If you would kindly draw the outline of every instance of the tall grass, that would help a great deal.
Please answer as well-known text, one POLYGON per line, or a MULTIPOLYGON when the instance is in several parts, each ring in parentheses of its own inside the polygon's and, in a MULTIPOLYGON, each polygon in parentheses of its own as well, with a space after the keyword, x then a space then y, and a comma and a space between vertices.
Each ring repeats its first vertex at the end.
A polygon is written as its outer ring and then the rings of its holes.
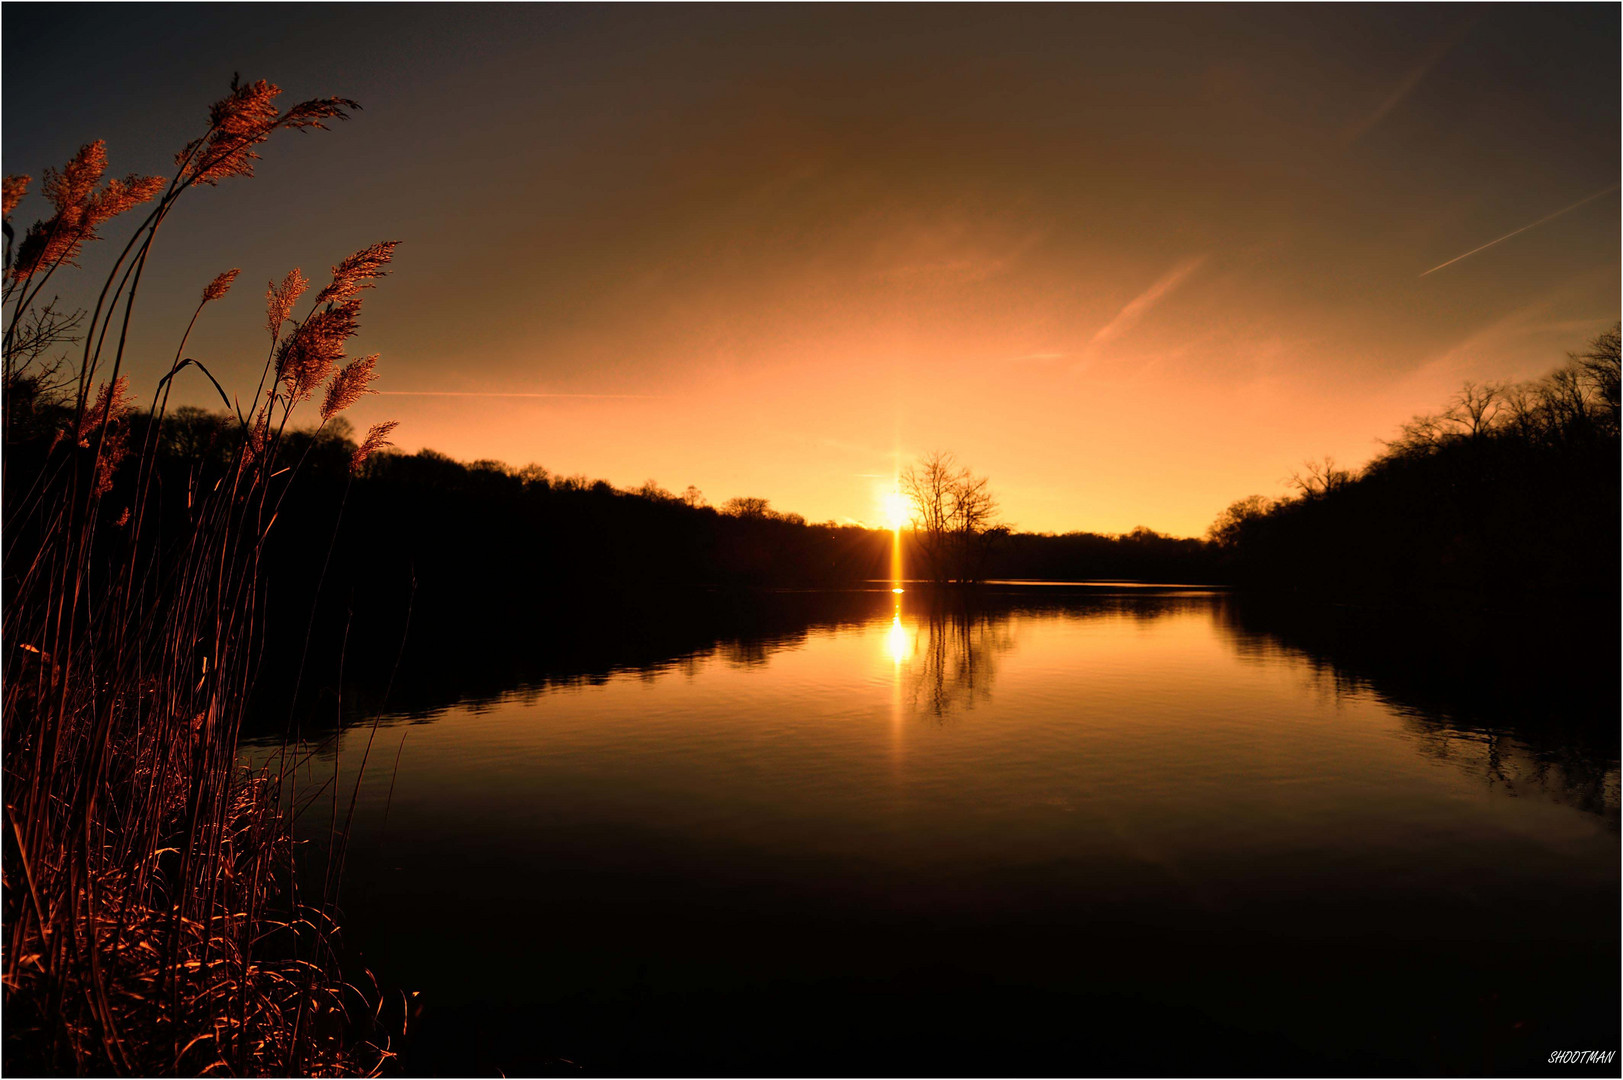
MULTIPOLYGON (((299 798, 280 771, 250 770, 238 760, 238 735, 256 672, 265 595, 260 559, 299 460, 286 460, 284 435, 296 410, 311 400, 323 426, 368 392, 376 357, 346 360, 344 345, 357 328, 362 292, 384 273, 395 244, 377 244, 343 261, 296 319, 308 283, 297 270, 267 290, 267 350, 258 386, 242 408, 185 346, 203 308, 233 287, 236 269, 207 283, 167 372, 151 386, 150 415, 141 423, 124 369, 135 303, 160 229, 181 198, 196 187, 252 175, 258 147, 278 131, 323 128, 358 106, 336 97, 279 108, 274 84, 236 83, 210 110, 206 132, 179 151, 173 176, 107 179, 104 144, 87 144, 62 171, 46 170, 42 190, 54 211, 12 246, 11 216, 30 178, 5 178, 3 737, 4 773, 4 985, 7 1070, 91 1073, 348 1073, 378 1068, 389 1051, 357 1041, 369 997, 344 981, 337 967, 331 890, 301 893, 290 836, 299 798), (155 470, 160 429, 176 378, 201 378, 235 416, 229 462, 176 479, 155 470), (61 312, 45 289, 73 266, 108 221, 146 210, 114 259, 89 314, 61 312)), ((355 465, 384 443, 392 424, 374 425, 355 452, 355 465)))

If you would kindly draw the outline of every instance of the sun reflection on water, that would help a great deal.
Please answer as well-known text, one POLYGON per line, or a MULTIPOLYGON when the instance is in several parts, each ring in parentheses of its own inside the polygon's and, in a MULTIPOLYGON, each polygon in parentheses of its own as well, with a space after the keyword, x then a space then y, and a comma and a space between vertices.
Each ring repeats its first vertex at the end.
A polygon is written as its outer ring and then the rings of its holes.
POLYGON ((911 636, 901 622, 900 606, 899 604, 893 616, 892 626, 886 636, 886 649, 893 662, 898 665, 906 661, 912 652, 912 643, 911 636))

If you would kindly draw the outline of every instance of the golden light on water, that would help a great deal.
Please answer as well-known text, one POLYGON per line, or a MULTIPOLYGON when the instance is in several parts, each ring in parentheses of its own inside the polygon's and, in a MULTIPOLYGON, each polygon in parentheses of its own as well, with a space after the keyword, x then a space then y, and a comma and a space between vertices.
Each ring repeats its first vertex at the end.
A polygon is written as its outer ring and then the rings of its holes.
POLYGON ((901 624, 899 607, 893 616, 892 625, 886 636, 886 649, 893 662, 898 665, 904 662, 910 657, 912 650, 912 639, 906 628, 901 624))

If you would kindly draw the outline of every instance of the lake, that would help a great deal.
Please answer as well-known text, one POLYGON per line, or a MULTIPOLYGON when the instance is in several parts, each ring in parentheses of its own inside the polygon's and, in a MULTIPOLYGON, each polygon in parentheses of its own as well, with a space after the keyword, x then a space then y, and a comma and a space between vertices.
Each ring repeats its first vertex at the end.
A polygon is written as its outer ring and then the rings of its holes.
MULTIPOLYGON (((1618 1048, 1620 882, 1616 675, 1576 691, 1541 659, 1505 689, 1452 652, 1380 656, 1208 589, 1103 585, 991 588, 971 605, 914 591, 766 597, 787 609, 764 627, 576 671, 541 664, 506 685, 402 701, 377 724, 351 727, 311 765, 318 778, 337 767, 346 793, 370 742, 342 895, 348 944, 385 985, 420 991, 406 1066, 413 1073, 765 1074, 1528 1073, 1558 1050, 1618 1048)), ((597 612, 598 632, 615 636, 614 612, 597 612)))

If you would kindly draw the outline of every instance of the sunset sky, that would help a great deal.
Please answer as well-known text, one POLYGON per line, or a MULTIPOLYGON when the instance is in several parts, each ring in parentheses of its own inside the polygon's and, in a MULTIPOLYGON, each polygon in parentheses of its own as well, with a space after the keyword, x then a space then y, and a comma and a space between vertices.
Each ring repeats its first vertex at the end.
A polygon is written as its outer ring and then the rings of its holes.
MULTIPOLYGON (((225 268, 243 268, 236 290, 207 312, 188 349, 247 397, 264 358, 263 283, 299 265, 319 286, 329 265, 375 240, 400 239, 393 275, 368 296, 357 352, 381 352, 379 395, 354 408, 357 425, 398 417, 398 445, 601 477, 619 485, 698 486, 712 502, 751 494, 812 519, 881 521, 876 495, 901 462, 941 447, 992 480, 1008 520, 1021 529, 1201 533, 1223 506, 1248 493, 1274 494, 1306 457, 1362 465, 1407 417, 1440 406, 1462 381, 1538 377, 1619 317, 1619 9, 1615 7, 1047 7, 5 6, 3 170, 39 176, 94 138, 107 139, 111 173, 165 172, 237 72, 284 86, 284 104, 329 93, 359 99, 365 110, 332 132, 280 134, 265 147, 257 176, 191 194, 163 230, 137 311, 134 383, 149 396, 205 283, 225 268)), ((106 242, 83 259, 88 282, 117 250, 106 242)), ((16 214, 23 227, 46 205, 32 192, 16 214)))

